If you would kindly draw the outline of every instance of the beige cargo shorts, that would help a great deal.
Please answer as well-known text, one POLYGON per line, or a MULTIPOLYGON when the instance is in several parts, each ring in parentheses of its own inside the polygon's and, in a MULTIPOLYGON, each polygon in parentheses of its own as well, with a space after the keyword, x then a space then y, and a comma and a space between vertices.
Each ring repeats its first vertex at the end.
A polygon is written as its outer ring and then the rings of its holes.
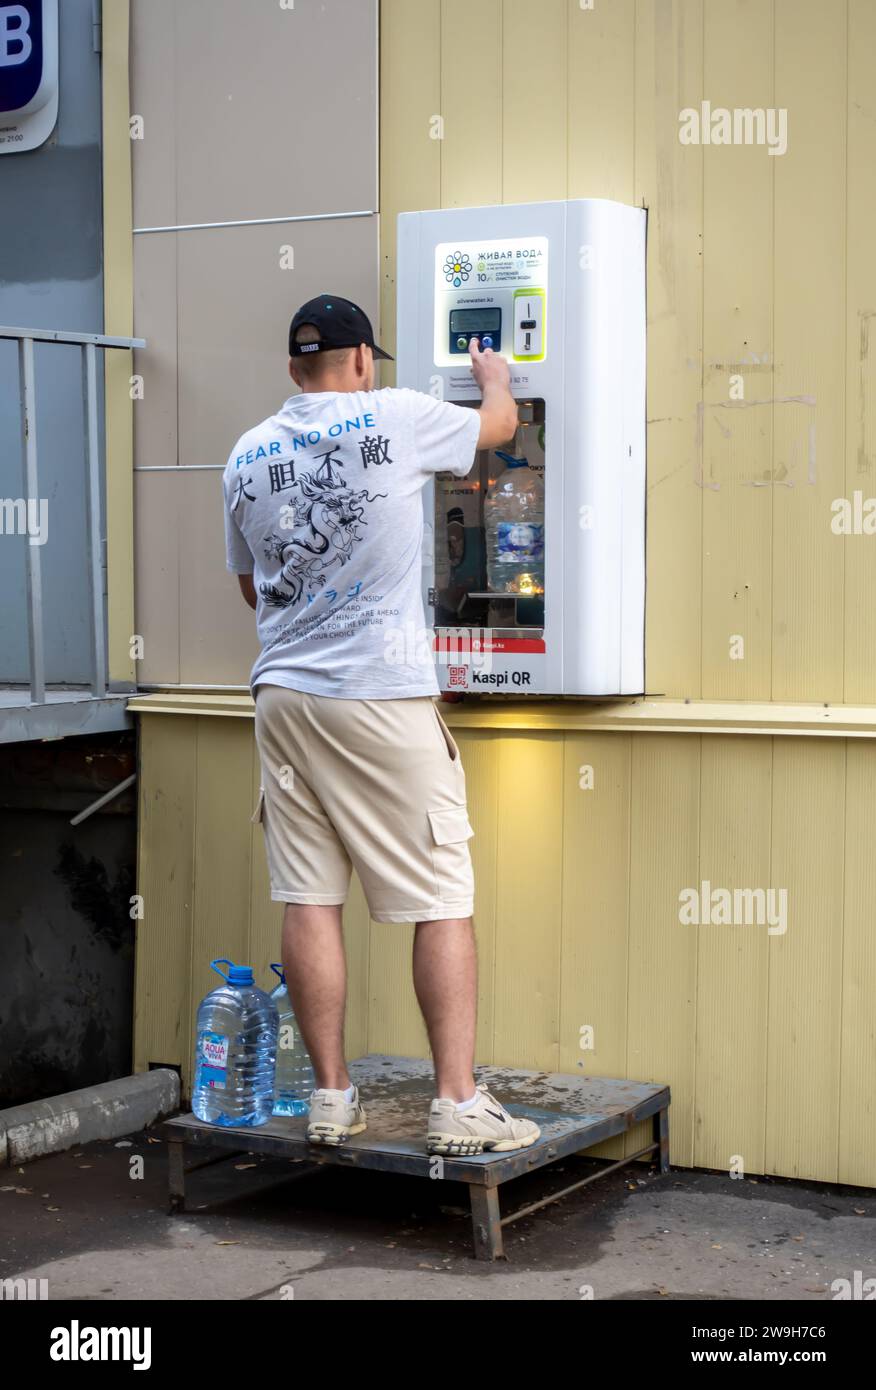
POLYGON ((357 872, 374 920, 400 923, 467 917, 473 913, 473 875, 468 842, 473 834, 467 813, 465 778, 458 747, 431 697, 361 700, 320 696, 262 683, 257 688, 255 723, 262 775, 259 801, 252 819, 263 824, 273 901, 334 906, 345 903, 353 867, 357 872))

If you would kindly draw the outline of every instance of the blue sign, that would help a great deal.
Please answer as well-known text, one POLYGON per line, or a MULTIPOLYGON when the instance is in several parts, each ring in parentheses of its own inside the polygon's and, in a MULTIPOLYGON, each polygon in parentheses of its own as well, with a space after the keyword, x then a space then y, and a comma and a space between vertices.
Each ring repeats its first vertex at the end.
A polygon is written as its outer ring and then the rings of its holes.
POLYGON ((0 1, 0 113, 22 112, 36 97, 42 83, 44 58, 42 0, 21 0, 11 4, 0 1))

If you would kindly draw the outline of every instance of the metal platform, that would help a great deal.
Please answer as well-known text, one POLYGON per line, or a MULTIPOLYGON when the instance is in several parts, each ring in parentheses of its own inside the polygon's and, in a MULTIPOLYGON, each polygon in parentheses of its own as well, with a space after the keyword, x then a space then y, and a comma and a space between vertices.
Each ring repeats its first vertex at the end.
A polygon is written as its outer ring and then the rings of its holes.
POLYGON ((496 1067, 476 1068, 477 1083, 486 1083, 512 1114, 530 1117, 539 1125, 542 1134, 533 1146, 512 1152, 451 1159, 426 1153, 424 1132, 435 1085, 430 1061, 372 1054, 350 1063, 351 1078, 360 1090, 369 1128, 340 1147, 310 1145, 305 1137, 306 1117, 278 1118, 260 1127, 222 1128, 205 1124, 190 1114, 166 1121, 160 1128, 168 1143, 170 1212, 184 1211, 186 1175, 210 1163, 224 1161, 230 1154, 185 1166, 186 1144, 243 1152, 270 1154, 303 1161, 296 1176, 312 1173, 327 1164, 463 1182, 469 1187, 476 1256, 490 1261, 503 1257, 502 1227, 635 1160, 652 1155, 661 1172, 669 1171, 669 1088, 663 1085, 496 1067), (620 1161, 607 1164, 597 1172, 503 1218, 500 1214, 498 1188, 505 1182, 574 1154, 579 1154, 651 1117, 653 1141, 620 1161))

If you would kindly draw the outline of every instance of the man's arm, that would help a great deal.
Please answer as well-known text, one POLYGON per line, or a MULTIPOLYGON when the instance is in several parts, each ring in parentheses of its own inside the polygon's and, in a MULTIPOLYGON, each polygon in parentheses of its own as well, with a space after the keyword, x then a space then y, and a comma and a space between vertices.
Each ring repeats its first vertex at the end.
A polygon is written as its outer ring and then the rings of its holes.
POLYGON ((517 405, 510 391, 510 372, 507 360, 490 349, 482 350, 477 339, 472 338, 469 343, 472 374, 481 391, 482 403, 478 411, 480 426, 477 449, 493 449, 513 438, 518 424, 517 405))
POLYGON ((257 598, 252 574, 238 574, 238 580, 241 592, 246 602, 251 608, 255 610, 257 605, 257 598))

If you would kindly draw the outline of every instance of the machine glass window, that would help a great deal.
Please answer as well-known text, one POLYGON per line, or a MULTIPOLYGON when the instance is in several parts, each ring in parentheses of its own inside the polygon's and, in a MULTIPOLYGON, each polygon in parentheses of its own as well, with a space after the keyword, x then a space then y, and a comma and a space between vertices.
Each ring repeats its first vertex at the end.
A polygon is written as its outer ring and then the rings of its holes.
POLYGON ((544 636, 545 514, 544 456, 545 412, 543 400, 518 401, 518 427, 514 437, 500 449, 479 451, 470 474, 461 479, 445 472, 436 478, 435 555, 435 624, 437 629, 490 629, 495 636, 544 636))

